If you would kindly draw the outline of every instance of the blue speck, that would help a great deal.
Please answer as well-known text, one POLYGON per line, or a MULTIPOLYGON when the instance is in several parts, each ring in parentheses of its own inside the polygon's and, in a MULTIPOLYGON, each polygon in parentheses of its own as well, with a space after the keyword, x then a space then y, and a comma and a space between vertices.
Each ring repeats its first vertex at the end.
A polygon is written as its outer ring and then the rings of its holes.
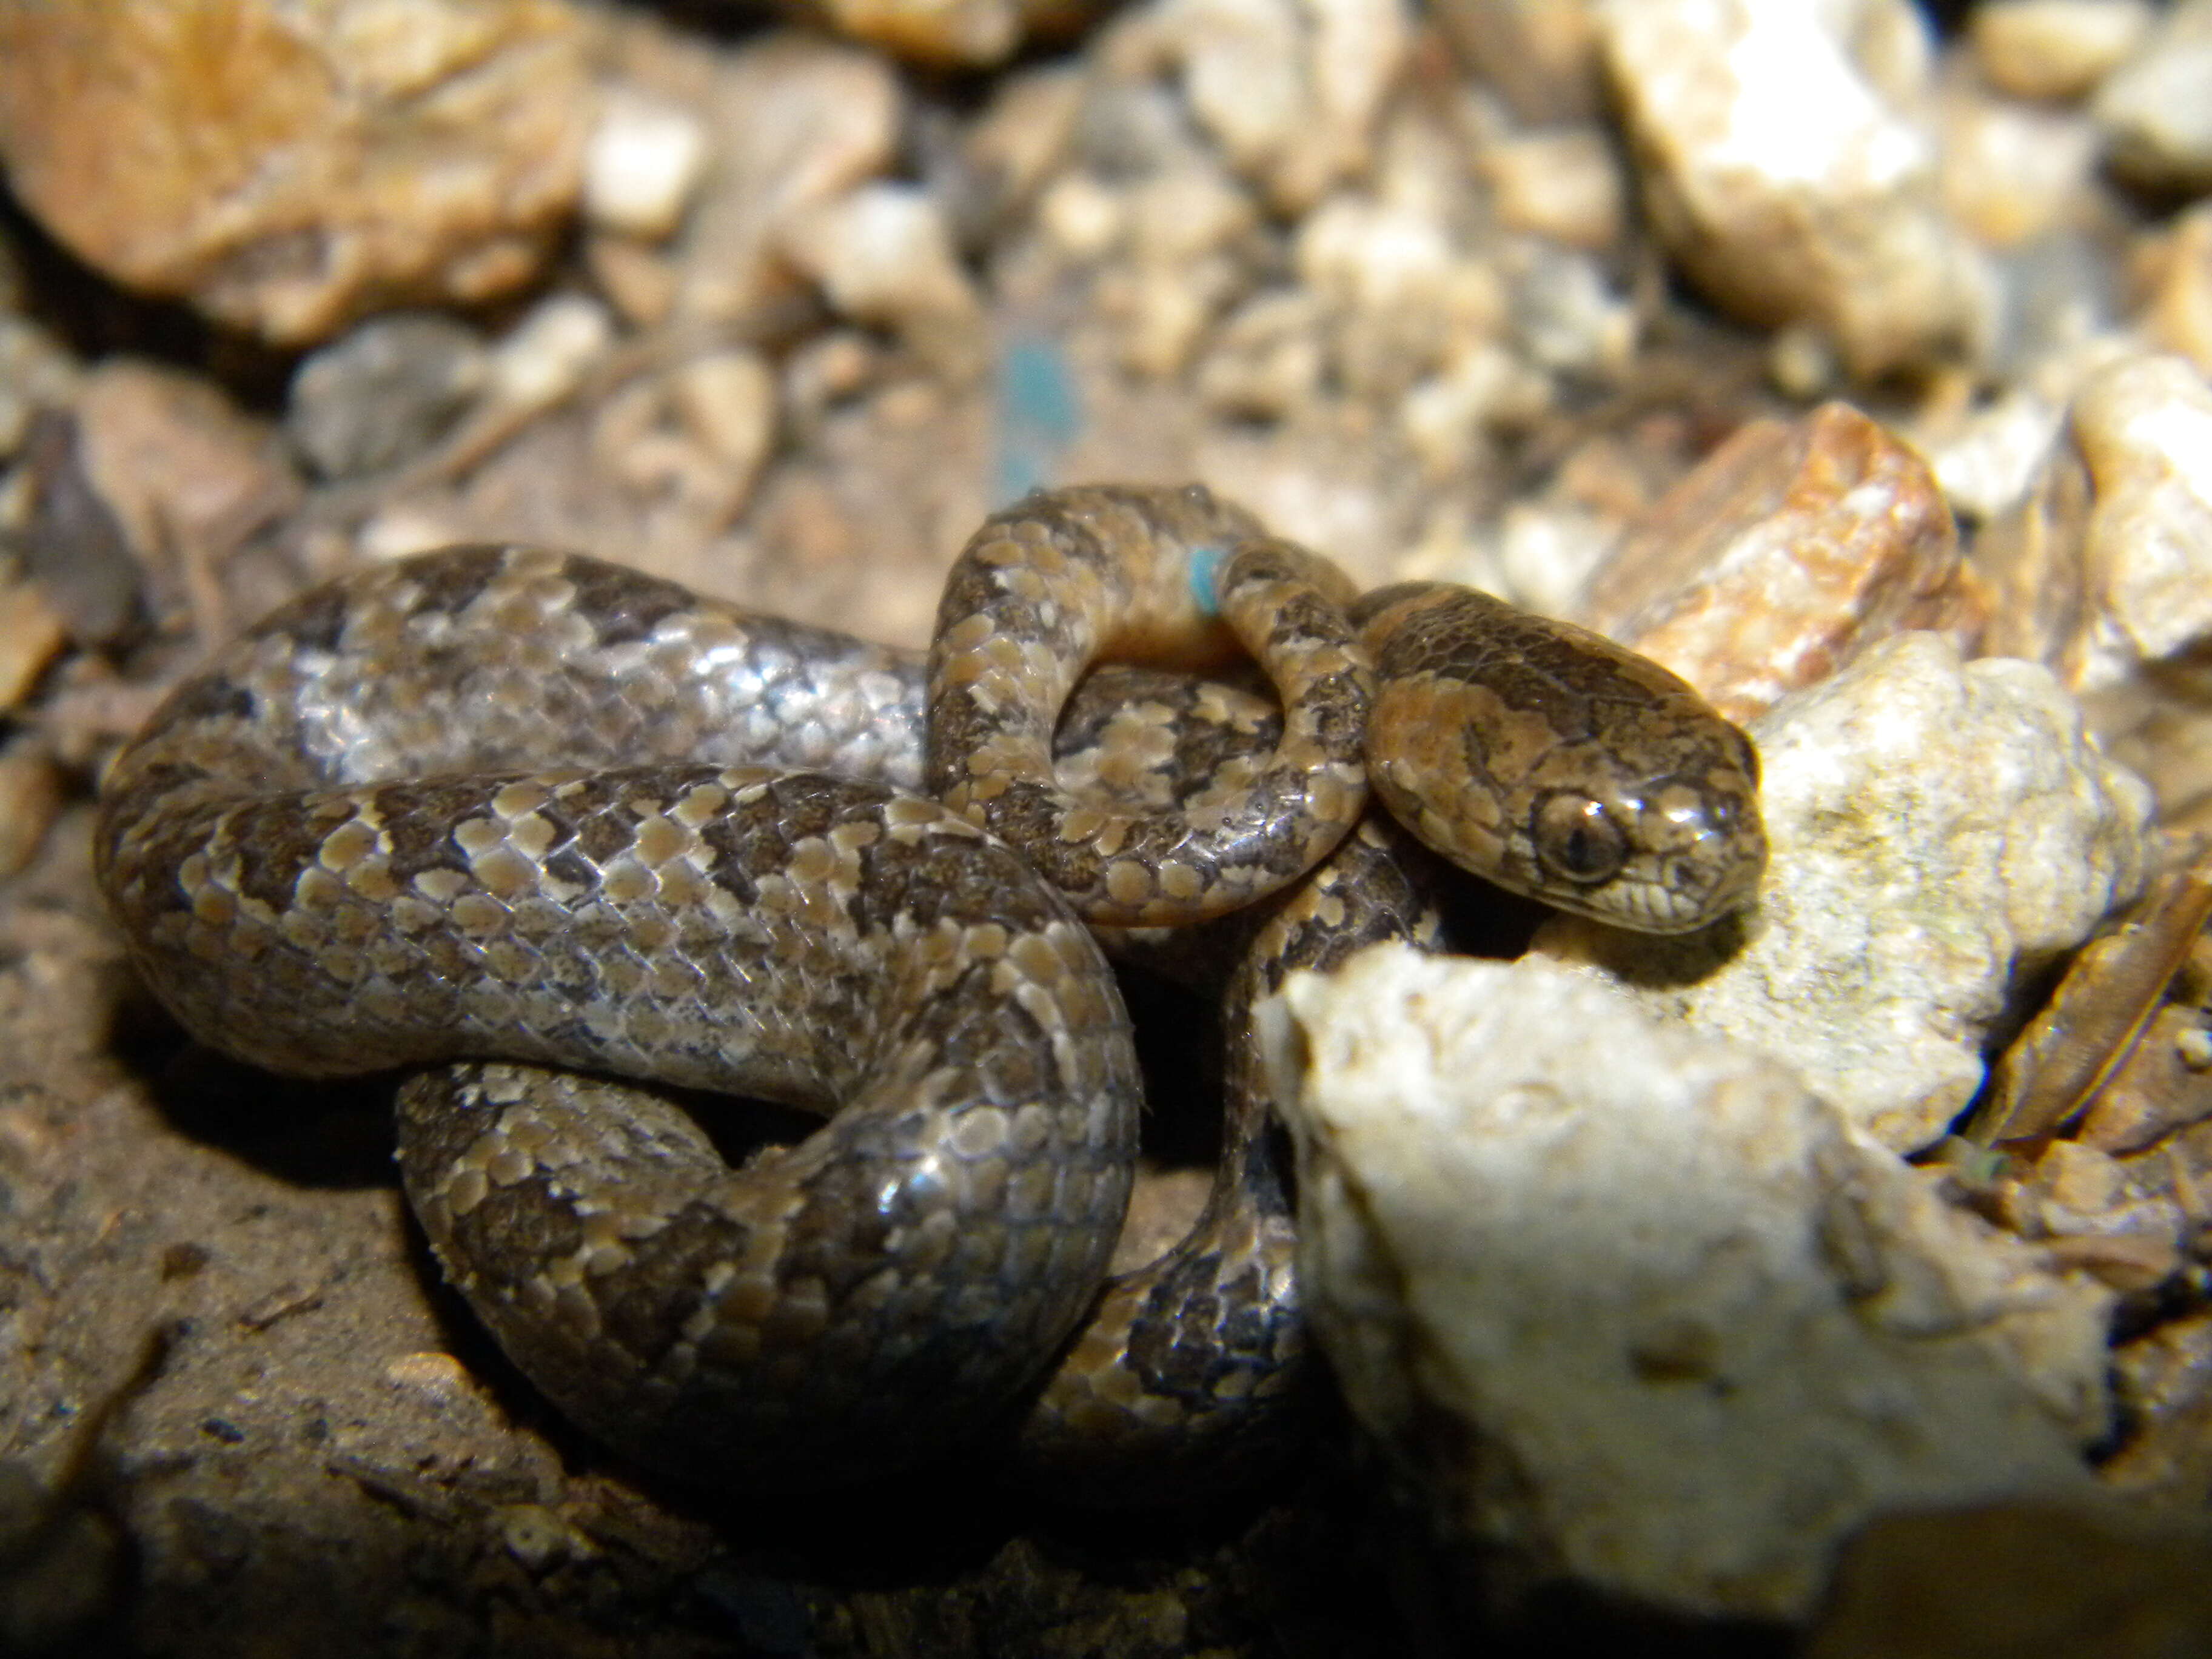
POLYGON ((1219 568, 1227 556, 1226 550, 1211 545, 1200 545, 1191 549, 1188 578, 1192 596, 1201 614, 1209 617, 1218 616, 1220 608, 1217 581, 1219 568))
POLYGON ((1000 359, 995 383, 1000 431, 995 492, 1001 505, 1015 501, 1053 481, 1059 455, 1080 433, 1082 420, 1079 395, 1066 356, 1056 343, 1039 336, 1018 335, 1009 340, 1000 359))

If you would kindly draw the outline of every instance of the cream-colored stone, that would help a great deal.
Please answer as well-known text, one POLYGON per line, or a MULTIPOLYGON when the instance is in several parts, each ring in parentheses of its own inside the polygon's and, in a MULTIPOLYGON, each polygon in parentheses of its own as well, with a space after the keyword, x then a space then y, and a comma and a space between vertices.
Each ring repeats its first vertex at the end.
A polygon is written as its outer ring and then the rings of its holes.
POLYGON ((818 284, 833 309, 852 320, 894 327, 939 370, 957 376, 971 374, 981 365, 983 349, 981 303, 959 261, 939 204, 926 190, 907 184, 875 181, 811 210, 787 222, 778 245, 787 259, 818 284))
POLYGON ((1545 926, 1536 948, 1632 987, 1655 1012, 1788 1063, 1869 1136, 1901 1152, 1932 1145, 1982 1085, 1986 1047, 2008 1028, 2039 974, 2142 890, 2151 852, 2149 793, 2135 775, 2106 760, 2084 730, 2080 711, 2044 668, 2003 657, 1961 663, 1957 647, 1935 633, 1907 633, 1875 644, 1847 669, 1782 702, 1754 726, 1771 857, 1758 908, 1742 920, 1678 939, 1643 938, 1563 917, 1545 926))
POLYGON ((572 394, 611 348, 615 337, 613 319, 605 305, 588 296, 574 293, 551 295, 535 307, 491 350, 484 375, 489 398, 513 410, 547 408, 572 394))
POLYGON ((673 396, 690 430, 741 484, 738 494, 745 493, 775 445, 777 428, 777 387, 774 371, 759 352, 735 349, 715 352, 688 362, 671 376, 673 396))
POLYGON ((1498 220, 1504 227, 1591 251, 1610 247, 1620 236, 1624 224, 1626 184, 1612 144, 1595 131, 1571 130, 1566 131, 1528 133, 1493 143, 1480 152, 1479 168, 1492 190, 1498 220))
POLYGON ((2205 94, 2212 82, 2212 0, 2179 0, 2145 33, 2130 58, 2103 81, 2091 107, 2107 135, 2113 165, 2131 177, 2160 189, 2200 191, 2212 187, 2212 100, 2205 94))
MULTIPOLYGON (((1607 62, 1618 88, 1653 226, 1682 267, 1723 307, 1759 325, 1810 322, 1831 332, 1851 372, 1864 376, 1921 363, 1976 342, 1986 327, 1987 274, 1942 211, 1929 137, 1895 108, 1877 67, 1847 52, 1832 10, 1807 0, 1617 0, 1600 11, 1607 62)), ((1908 7, 1868 5, 1901 44, 1893 57, 1910 64, 1909 36, 1918 26, 1908 7)))
POLYGON ((1296 212, 1311 206, 1332 185, 1364 169, 1370 155, 1374 123, 1409 44, 1410 21, 1401 0, 1163 0, 1158 13, 1161 39, 1179 64, 1191 109, 1239 173, 1260 184, 1276 207, 1296 212))
POLYGON ((707 137, 700 119, 687 108, 632 92, 617 91, 607 98, 585 150, 582 204, 586 215, 602 229, 650 240, 664 239, 675 230, 697 185, 706 158, 707 137))
POLYGON ((1886 1510, 2089 1489, 2082 1449, 2104 1431, 2106 1292, 1939 1199, 1928 1181, 1878 1146, 1781 1065, 1654 1018, 1622 993, 1543 963, 1451 962, 1382 945, 1329 977, 1295 974, 1264 1020, 1299 1151, 1300 1273, 1316 1330, 1355 1412, 1461 1529, 1605 1592, 1699 1614, 1801 1617, 1820 1591, 1830 1553, 1850 1530, 1886 1510))
POLYGON ((2069 99, 2086 93, 2131 53, 2153 21, 2152 8, 2142 0, 1984 0, 1970 15, 1969 37, 1977 67, 1994 88, 2015 96, 2032 99, 2069 99))
POLYGON ((2027 105, 1987 97, 1971 87, 1948 88, 1942 106, 1940 164, 1943 199, 1955 222, 1985 246, 2008 248, 2095 221, 2103 207, 2103 188, 2097 174, 2102 137, 2082 111, 2027 105))

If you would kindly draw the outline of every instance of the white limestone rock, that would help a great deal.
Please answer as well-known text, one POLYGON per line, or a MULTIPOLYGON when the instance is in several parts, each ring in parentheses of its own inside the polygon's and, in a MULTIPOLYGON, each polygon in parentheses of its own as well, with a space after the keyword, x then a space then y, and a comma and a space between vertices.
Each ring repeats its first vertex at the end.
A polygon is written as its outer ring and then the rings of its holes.
POLYGON ((1931 141, 1896 105, 1927 49, 1910 9, 1881 0, 1846 7, 1802 0, 1616 0, 1601 13, 1602 40, 1655 228, 1688 274, 1722 306, 1759 325, 1811 325, 1831 335, 1850 369, 1864 377, 1917 364, 1977 341, 1986 330, 1989 282, 1979 259, 1942 210, 1931 141))
POLYGON ((1792 1618, 1808 1611, 1835 1546, 1872 1516, 1895 1510, 2090 1488, 2080 1448, 2104 1430, 2106 1292, 1940 1199, 1923 1178, 1773 1061, 1657 1020, 1617 989, 1547 963, 1455 962, 1382 945, 1331 977, 1295 975, 1265 1013, 1300 1151, 1300 1269, 1315 1326, 1357 1415, 1425 1485, 1447 1519, 1468 1534, 1608 1592, 1694 1613, 1792 1618))
POLYGON ((1787 1063, 1871 1138, 1900 1152, 1931 1145, 1981 1085, 1984 1049, 2027 983, 2140 891, 2146 877, 2150 796, 2142 781, 2105 758, 2084 732, 2080 712, 2045 669, 2009 658, 1964 662, 1948 638, 1916 631, 1882 641, 1832 678, 1784 701, 1752 727, 1763 762, 1762 803, 1772 854, 1758 908, 1742 919, 1677 939, 1646 938, 1562 917, 1541 930, 1535 949, 1625 984, 1653 1012, 1787 1063))

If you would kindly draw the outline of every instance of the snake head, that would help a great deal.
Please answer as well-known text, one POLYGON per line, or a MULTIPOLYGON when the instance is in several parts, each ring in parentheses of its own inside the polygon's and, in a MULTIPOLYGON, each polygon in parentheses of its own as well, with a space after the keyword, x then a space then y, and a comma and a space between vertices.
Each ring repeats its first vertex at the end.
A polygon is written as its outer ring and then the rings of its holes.
POLYGON ((1560 908, 1637 931, 1674 934, 1704 927, 1752 901, 1765 868, 1768 848, 1758 805, 1756 757, 1747 739, 1729 727, 1741 744, 1741 760, 1716 755, 1707 765, 1632 782, 1613 781, 1592 792, 1573 786, 1544 789, 1531 797, 1525 830, 1527 880, 1522 890, 1560 908))
POLYGON ((1751 902, 1766 863, 1767 842, 1758 805, 1759 763, 1750 740, 1672 672, 1584 629, 1521 611, 1483 593, 1440 584, 1406 584, 1367 596, 1354 611, 1377 672, 1377 689, 1365 742, 1371 778, 1390 811, 1433 848, 1470 871, 1510 890, 1617 927, 1662 934, 1693 931, 1751 902))

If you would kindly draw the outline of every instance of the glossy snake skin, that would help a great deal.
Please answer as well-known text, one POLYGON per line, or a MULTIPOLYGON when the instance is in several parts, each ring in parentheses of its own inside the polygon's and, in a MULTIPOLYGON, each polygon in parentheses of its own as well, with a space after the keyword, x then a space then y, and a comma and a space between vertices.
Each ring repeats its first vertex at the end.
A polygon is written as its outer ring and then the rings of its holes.
POLYGON ((1256 1068, 1240 1013, 1296 965, 1328 965, 1373 938, 1432 939, 1426 855, 1364 802, 1360 756, 1412 829, 1454 855, 1496 845, 1501 879, 1641 927, 1691 927, 1745 900, 1763 862, 1747 744, 1670 678, 1606 644, 1534 623, 1519 656, 1442 642, 1452 590, 1393 590, 1364 603, 1364 647, 1340 611, 1342 578, 1203 491, 1091 487, 1033 497, 988 522, 955 566, 930 660, 738 611, 613 565, 529 549, 453 549, 344 578, 280 609, 176 692, 110 775, 95 848, 100 878, 146 980, 195 1036, 259 1065, 307 1076, 432 1066, 401 1090, 402 1177, 442 1263, 520 1366, 571 1417, 626 1455, 684 1480, 774 1487, 858 1480, 938 1453, 1009 1417, 1031 1474, 1144 1493, 1158 1470, 1231 1468, 1296 1414, 1300 1351, 1287 1206, 1267 1164, 1256 1068), (1213 915, 1273 894, 1234 926, 1226 1148, 1212 1200, 1183 1247, 1101 1287, 1131 1182, 1139 1086, 1119 993, 1085 921, 1130 926, 1213 915), (811 1138, 729 1165, 677 1103, 613 1078, 767 1098, 836 1114, 811 1138), (1232 634, 1262 656, 1288 714, 1226 687, 1108 669, 1061 714, 1087 664, 1109 653, 1188 665, 1221 659, 1232 634), (1369 722, 1369 653, 1386 663, 1379 720, 1369 722))

